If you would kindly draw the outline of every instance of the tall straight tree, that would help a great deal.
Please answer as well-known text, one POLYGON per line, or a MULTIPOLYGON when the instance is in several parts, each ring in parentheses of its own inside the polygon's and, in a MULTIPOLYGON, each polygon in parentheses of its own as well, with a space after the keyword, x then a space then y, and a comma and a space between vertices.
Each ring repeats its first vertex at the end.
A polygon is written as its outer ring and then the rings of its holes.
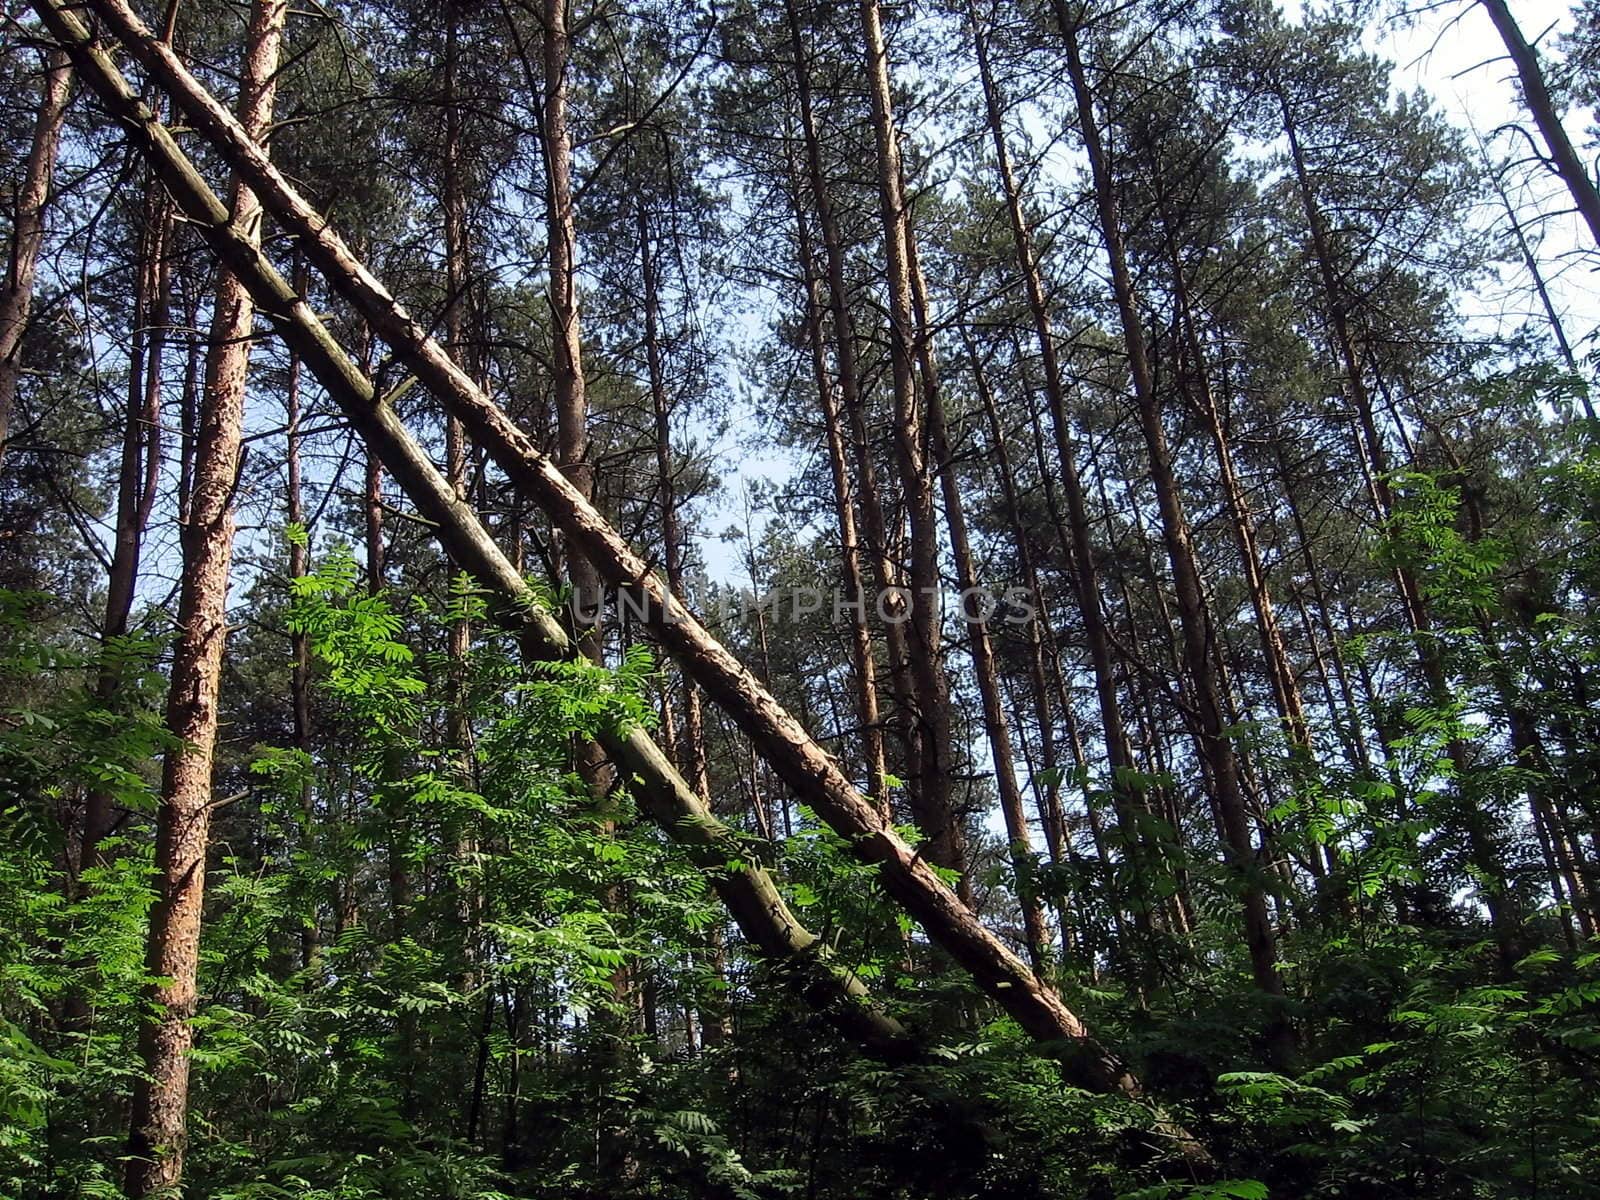
POLYGON ((931 861, 961 873, 960 894, 970 896, 970 883, 966 878, 966 835, 952 801, 953 743, 948 680, 944 669, 939 551, 927 416, 918 394, 916 374, 920 342, 931 335, 916 324, 911 273, 910 212, 905 190, 886 45, 878 0, 861 0, 860 11, 868 90, 877 156, 876 166, 884 244, 895 424, 892 437, 903 505, 909 527, 909 644, 913 733, 916 744, 916 776, 912 790, 915 818, 928 843, 931 861))
MULTIPOLYGON (((152 1016, 140 1034, 142 1069, 133 1097, 125 1190, 136 1198, 178 1188, 183 1173, 201 925, 211 813, 213 757, 218 718, 218 689, 227 634, 227 599, 234 538, 233 500, 238 474, 254 305, 246 287, 223 267, 215 296, 195 461, 195 486, 182 539, 184 574, 179 603, 179 637, 174 653, 167 707, 167 725, 180 744, 165 756, 156 843, 157 899, 150 921, 146 968, 159 981, 152 990, 152 1016)), ((242 67, 238 120, 253 138, 264 142, 272 122, 281 45, 289 0, 253 0, 242 67)), ((232 198, 233 218, 242 235, 258 244, 262 214, 252 188, 236 178, 232 198)))

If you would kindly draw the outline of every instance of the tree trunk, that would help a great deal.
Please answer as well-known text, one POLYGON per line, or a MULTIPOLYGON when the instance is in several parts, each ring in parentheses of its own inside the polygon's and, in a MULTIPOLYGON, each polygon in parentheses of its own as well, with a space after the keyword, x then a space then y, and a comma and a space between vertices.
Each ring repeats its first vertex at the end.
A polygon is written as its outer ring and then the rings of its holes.
POLYGON ((868 84, 877 152, 877 170, 886 259, 895 422, 893 438, 902 502, 909 522, 909 618, 908 622, 913 734, 917 749, 917 772, 911 798, 918 827, 927 841, 925 851, 931 863, 960 872, 959 894, 967 900, 965 835, 951 798, 953 739, 947 681, 943 667, 941 585, 926 414, 918 399, 915 375, 919 344, 931 334, 917 326, 914 313, 910 264, 910 216, 905 195, 887 59, 878 0, 862 0, 860 7, 868 84))
MULTIPOLYGON (((974 383, 988 426, 991 448, 1009 530, 1021 566, 1023 582, 1033 609, 1024 627, 1029 659, 1029 678, 1034 720, 1038 730, 1039 760, 1037 772, 1030 769, 1036 807, 1052 864, 1059 865, 1068 856, 1068 835, 1060 801, 1062 773, 1059 763, 1046 660, 1046 639, 1051 636, 1043 590, 1026 531, 1005 434, 994 396, 969 331, 964 326, 961 331, 974 383)), ((1063 905, 1059 910, 1064 943, 1070 930, 1063 905)))
MULTIPOLYGON (((558 430, 556 461, 576 492, 588 503, 594 499, 593 469, 588 459, 587 398, 583 367, 576 273, 576 239, 571 187, 571 142, 567 124, 567 69, 568 61, 567 0, 544 0, 542 31, 543 83, 542 145, 546 175, 546 210, 552 350, 552 381, 558 430)), ((566 546, 566 566, 573 597, 574 630, 585 656, 595 663, 602 662, 601 583, 595 570, 580 546, 566 546)), ((593 754, 584 755, 588 770, 596 768, 593 754)))
POLYGON ((1189 300, 1187 281, 1177 246, 1169 231, 1168 247, 1184 350, 1188 360, 1182 379, 1192 405, 1209 434, 1216 457, 1222 491, 1254 615, 1274 704, 1291 748, 1308 757, 1313 754, 1303 700, 1290 660, 1262 560, 1248 497, 1238 475, 1226 429, 1213 392, 1204 351, 1189 300))
MULTIPOLYGON (((976 615, 966 607, 975 596, 991 597, 977 578, 958 476, 951 447, 931 339, 925 336, 918 343, 918 364, 929 431, 929 448, 939 475, 952 554, 962 598, 958 617, 965 625, 1004 822, 1006 826, 1016 897, 1023 916, 1024 941, 1035 972, 1043 973, 1047 962, 1048 936, 1044 916, 1035 893, 1033 856, 1021 791, 1016 775, 1013 745, 988 626, 991 608, 981 600, 976 615)), ((925 279, 919 264, 915 238, 907 237, 914 315, 921 328, 928 329, 930 308, 925 279)))
MULTIPOLYGON (((1484 176, 1489 182, 1505 214, 1520 256, 1534 286, 1555 342, 1569 373, 1578 376, 1580 369, 1562 320, 1556 308, 1543 273, 1516 208, 1506 190, 1501 171, 1492 162, 1482 137, 1474 134, 1482 162, 1484 176)), ((1580 389, 1578 395, 1586 416, 1591 422, 1599 419, 1587 389, 1580 389)))
POLYGON ((795 213, 799 253, 805 296, 805 319, 814 380, 822 413, 831 473, 841 549, 845 605, 850 613, 851 649, 864 762, 867 769, 868 793, 887 817, 890 812, 885 751, 877 691, 875 651, 867 612, 869 601, 866 588, 842 423, 827 364, 821 296, 808 223, 800 204, 796 180, 795 213))
POLYGON ((37 261, 45 235, 45 212, 49 201, 59 142, 70 91, 72 73, 68 56, 61 50, 50 51, 31 142, 17 196, 12 225, 12 243, 7 273, 0 294, 0 464, 6 452, 22 368, 22 343, 31 310, 37 261))
MULTIPOLYGON (((905 756, 907 778, 913 785, 920 776, 918 744, 910 724, 914 708, 905 609, 899 590, 900 580, 890 554, 888 524, 882 506, 860 382, 842 236, 823 162, 820 135, 814 111, 807 51, 794 0, 785 0, 806 158, 806 168, 824 254, 840 401, 853 446, 866 555, 879 600, 871 609, 882 617, 890 685, 895 704, 895 728, 905 756)), ((887 814, 890 802, 885 790, 875 797, 887 814)))
MULTIPOLYGON (((154 483, 160 463, 159 411, 163 358, 170 305, 169 244, 172 230, 171 209, 153 174, 145 185, 135 270, 133 316, 127 387, 127 403, 119 465, 114 532, 101 637, 102 646, 128 633, 136 593, 144 536, 154 504, 154 483)), ((89 789, 86 799, 79 857, 80 870, 101 862, 100 843, 112 830, 111 796, 101 789, 89 789)), ((96 677, 96 703, 113 709, 121 681, 113 669, 104 666, 96 677)))
MULTIPOLYGON (((288 572, 291 582, 306 575, 309 568, 309 536, 303 498, 303 473, 301 459, 301 386, 302 366, 299 354, 290 351, 285 420, 286 431, 287 523, 298 532, 290 541, 288 553, 288 572)), ((310 637, 303 629, 291 632, 290 698, 294 745, 310 765, 312 750, 312 694, 310 637)), ((301 967, 310 967, 316 958, 320 943, 319 889, 313 892, 311 907, 301 934, 301 967)), ((315 789, 309 774, 301 790, 301 847, 308 853, 315 852, 315 789)), ((307 284, 302 267, 296 264, 294 286, 297 293, 304 296, 307 284)))
MULTIPOLYGON (((130 1196, 143 1196, 180 1187, 184 1160, 189 1076, 210 815, 214 742, 217 730, 218 688, 227 629, 226 603, 233 542, 233 495, 241 462, 241 430, 254 305, 245 284, 224 267, 218 278, 197 441, 195 486, 188 524, 181 533, 184 569, 179 605, 179 639, 175 648, 167 711, 168 729, 182 743, 165 757, 156 839, 157 900, 151 914, 146 967, 161 980, 150 994, 154 1015, 141 1029, 140 1055, 144 1071, 134 1082, 126 1189, 130 1196)), ((281 38, 289 0, 253 0, 241 87, 239 122, 249 136, 261 141, 270 127, 281 38)), ((261 212, 248 183, 235 179, 232 212, 236 229, 249 245, 259 245, 261 212)))
MULTIPOLYGON (((680 526, 672 465, 670 411, 660 333, 660 285, 655 248, 647 212, 641 203, 636 212, 644 302, 646 359, 655 428, 655 445, 664 565, 669 588, 681 601, 686 598, 683 564, 684 535, 680 526)), ((679 747, 678 763, 694 793, 710 812, 712 803, 701 699, 694 681, 685 673, 681 677, 685 717, 680 735, 667 734, 667 744, 679 747)), ((730 1031, 724 994, 719 992, 708 999, 699 1015, 705 1045, 721 1045, 730 1031)), ((720 926, 709 930, 709 946, 703 957, 718 980, 725 980, 726 959, 720 926)))
POLYGON ((1567 134, 1546 85, 1536 49, 1527 42, 1504 0, 1480 0, 1495 26, 1516 69, 1524 100, 1546 144, 1551 162, 1572 196, 1575 206, 1586 222, 1596 246, 1600 248, 1600 195, 1590 174, 1567 134))
MULTIPOLYGON (((636 212, 640 257, 641 282, 643 287, 646 361, 655 431, 655 451, 657 471, 657 500, 661 513, 661 534, 663 541, 663 561, 669 588, 681 601, 686 598, 683 557, 685 540, 678 514, 678 503, 674 482, 671 441, 671 403, 668 395, 660 329, 660 282, 653 236, 646 210, 641 203, 636 212)), ((682 679, 684 722, 679 742, 683 752, 680 761, 688 767, 688 777, 697 794, 710 803, 710 783, 704 748, 703 712, 699 693, 692 680, 682 679)))

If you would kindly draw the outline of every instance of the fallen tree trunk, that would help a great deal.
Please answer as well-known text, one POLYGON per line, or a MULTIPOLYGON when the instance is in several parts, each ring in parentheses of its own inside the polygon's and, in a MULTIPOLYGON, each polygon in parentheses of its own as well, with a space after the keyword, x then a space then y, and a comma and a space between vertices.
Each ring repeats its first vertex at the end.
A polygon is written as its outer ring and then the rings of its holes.
MULTIPOLYGON (((88 36, 74 19, 51 7, 40 14, 73 55, 83 78, 154 166, 178 206, 336 402, 433 529, 448 553, 495 599, 495 619, 520 636, 531 658, 573 660, 578 652, 556 619, 539 605, 531 589, 501 551, 470 505, 463 501, 355 362, 255 245, 103 53, 90 47, 88 36)), ((711 874, 714 887, 747 938, 785 974, 805 999, 876 1057, 902 1061, 916 1053, 916 1043, 898 1021, 872 1006, 863 982, 831 959, 825 944, 796 920, 769 874, 750 855, 739 834, 716 818, 646 731, 638 727, 605 733, 600 741, 643 810, 679 842, 687 846, 695 863, 711 874)))
MULTIPOLYGON (((1138 1097, 1140 1085, 1120 1063, 1093 1040, 1083 1022, 963 904, 840 771, 835 762, 732 655, 706 631, 560 472, 425 332, 299 194, 165 44, 152 35, 122 0, 89 0, 87 6, 142 65, 187 121, 256 192, 334 289, 362 315, 396 355, 613 585, 634 591, 652 632, 716 703, 732 716, 787 784, 848 842, 857 857, 878 867, 881 885, 1037 1041, 1060 1043, 1063 1066, 1073 1081, 1091 1089, 1138 1097)), ((223 209, 170 136, 138 100, 104 54, 93 49, 87 31, 54 0, 33 0, 33 8, 74 54, 91 85, 163 172, 187 214, 233 270, 243 251, 223 209)), ((262 306, 299 342, 308 367, 340 380, 348 395, 371 394, 371 388, 269 264, 257 254, 257 271, 271 272, 275 296, 262 306)), ((355 423, 365 434, 383 424, 403 433, 391 411, 369 399, 355 423)), ((1169 1126, 1166 1131, 1191 1160, 1204 1160, 1205 1152, 1190 1136, 1169 1126)), ((434 499, 419 492, 411 498, 431 518, 434 499)), ((408 493, 423 481, 403 478, 408 493)), ((678 778, 685 803, 695 798, 678 778)))

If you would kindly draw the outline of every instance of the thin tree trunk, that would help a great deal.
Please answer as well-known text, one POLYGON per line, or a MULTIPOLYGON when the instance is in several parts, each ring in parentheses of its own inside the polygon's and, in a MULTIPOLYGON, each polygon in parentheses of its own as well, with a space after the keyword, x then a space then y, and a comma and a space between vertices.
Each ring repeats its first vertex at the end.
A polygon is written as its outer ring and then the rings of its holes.
MULTIPOLYGON (((543 102, 541 140, 546 176, 546 222, 549 271, 548 294, 553 349, 551 371, 557 422, 557 464, 580 498, 592 505, 595 488, 589 453, 588 411, 577 284, 577 246, 571 185, 572 147, 567 121, 567 73, 570 51, 566 0, 545 0, 542 27, 543 102)), ((602 618, 603 588, 596 566, 582 547, 568 540, 562 548, 571 592, 572 625, 577 645, 589 661, 600 665, 604 659, 602 618)), ((598 806, 606 803, 608 772, 603 749, 597 741, 585 740, 576 746, 577 769, 598 806)), ((621 1011, 631 1012, 629 968, 622 965, 613 975, 613 988, 621 1011)), ((632 1173, 629 1161, 619 1160, 612 1164, 622 1174, 632 1173)), ((612 894, 612 910, 624 908, 624 896, 612 894)))
POLYGON ((926 854, 932 863, 960 872, 958 891, 964 900, 971 894, 966 874, 965 834, 951 797, 953 739, 947 680, 943 667, 941 585, 926 414, 918 399, 915 374, 919 343, 931 335, 917 326, 914 314, 909 250, 910 216, 904 192, 887 57, 878 0, 862 0, 860 5, 866 69, 877 152, 877 173, 885 244, 895 422, 893 438, 902 502, 909 524, 909 620, 907 624, 913 709, 911 714, 917 750, 917 773, 912 795, 914 818, 927 841, 926 854))
MULTIPOLYGON (((853 316, 850 308, 844 244, 823 161, 821 139, 813 107, 812 88, 806 46, 794 0, 785 0, 809 183, 823 246, 841 408, 848 425, 856 462, 857 489, 868 562, 879 599, 872 611, 882 614, 891 692, 895 702, 895 725, 905 756, 907 778, 914 787, 921 774, 918 742, 910 725, 914 708, 905 608, 899 590, 900 580, 889 550, 889 527, 882 506, 858 369, 853 316)), ((886 792, 875 796, 881 806, 889 806, 886 792)))
POLYGON ((7 449, 22 367, 22 343, 31 311, 37 262, 45 234, 45 213, 49 202, 60 137, 69 98, 72 74, 69 57, 59 49, 50 51, 29 150, 16 198, 8 269, 0 296, 0 465, 7 449))
MULTIPOLYGON (((165 757, 156 839, 157 900, 151 913, 146 965, 149 974, 162 980, 151 991, 153 1015, 140 1030, 142 1073, 135 1078, 125 1187, 134 1198, 180 1187, 183 1174, 191 1047, 196 1006, 200 932, 212 798, 212 765, 218 713, 218 689, 227 630, 226 604, 233 543, 233 495, 241 462, 241 430, 254 308, 248 289, 226 268, 219 272, 197 443, 194 492, 189 521, 181 536, 185 572, 179 600, 179 639, 174 652, 167 712, 168 730, 182 742, 165 757)), ((248 136, 261 141, 270 127, 281 38, 289 0, 255 0, 251 6, 238 120, 248 136)), ((261 212, 248 183, 235 179, 232 212, 237 233, 251 246, 259 245, 261 212)))
MULTIPOLYGON (((144 536, 154 504, 154 480, 160 467, 159 404, 170 290, 168 257, 172 227, 170 206, 153 174, 145 186, 138 243, 125 420, 119 466, 113 543, 101 635, 102 645, 128 634, 137 587, 144 536)), ((93 787, 87 793, 79 857, 80 871, 101 861, 100 843, 113 827, 110 793, 93 787)), ((102 707, 114 707, 120 686, 119 675, 108 664, 97 673, 96 700, 102 707)))
POLYGON ((1210 381, 1204 350, 1197 330, 1189 298, 1187 282, 1175 241, 1169 235, 1168 248, 1184 345, 1187 352, 1189 370, 1182 374, 1190 399, 1210 435, 1219 470, 1221 486, 1251 603, 1275 708, 1291 747, 1308 758, 1313 754, 1303 700, 1289 657, 1260 552, 1255 524, 1210 381))
POLYGON ((867 770, 868 792, 886 816, 890 815, 886 759, 877 692, 875 651, 867 611, 868 603, 843 428, 827 364, 823 324, 823 308, 808 224, 799 201, 796 183, 795 217, 805 296, 806 325, 814 380, 824 423, 841 547, 845 606, 850 612, 851 649, 864 760, 867 770))
MULTIPOLYGON (((542 145, 546 175, 546 215, 549 268, 548 298, 551 316, 552 380, 558 430, 556 461, 576 492, 587 502, 593 502, 594 484, 589 454, 587 394, 583 366, 576 272, 576 238, 571 186, 571 141, 567 123, 567 71, 569 52, 566 0, 544 0, 542 31, 543 101, 542 145)), ((595 663, 602 662, 601 585, 597 572, 579 546, 566 546, 566 567, 573 594, 574 630, 585 656, 595 663)), ((597 766, 592 754, 584 756, 589 771, 597 766)))
MULTIPOLYGON (((1476 141, 1484 171, 1505 214, 1521 257, 1539 298, 1553 337, 1569 372, 1576 375, 1580 369, 1562 320, 1556 308, 1537 258, 1529 241, 1522 221, 1506 190, 1501 171, 1493 165, 1483 138, 1474 131, 1476 141)), ((1589 421, 1598 419, 1587 389, 1580 389, 1579 398, 1589 421)))
POLYGON ((1593 179, 1567 134, 1546 85, 1536 49, 1527 42, 1504 0, 1480 0, 1495 26, 1516 69, 1524 100, 1546 144, 1550 161, 1560 176, 1590 231, 1596 247, 1600 247, 1600 196, 1593 179))
MULTIPOLYGON (((301 363, 298 353, 290 350, 285 416, 287 492, 286 521, 295 532, 288 547, 288 573, 291 581, 304 577, 309 569, 309 536, 303 497, 301 363)), ((310 764, 312 751, 312 699, 310 638, 302 628, 291 632, 290 698, 294 745, 310 764)), ((301 845, 306 852, 315 851, 315 790, 312 778, 308 775, 300 793, 301 845)), ((317 957, 320 940, 318 890, 313 893, 312 906, 301 932, 301 967, 310 967, 317 957)), ((305 295, 307 284, 302 265, 296 262, 294 285, 297 294, 305 295)))
MULTIPOLYGON (((646 358, 655 427, 655 446, 664 565, 670 590, 682 601, 687 599, 683 565, 684 535, 678 517, 672 465, 670 411, 660 333, 660 283, 652 233, 646 208, 641 203, 636 211, 644 301, 646 358)), ((711 808, 710 776, 705 747, 704 717, 699 692, 692 678, 681 675, 685 720, 680 734, 667 733, 667 745, 679 747, 678 764, 687 771, 688 784, 709 812, 711 808)), ((721 1045, 730 1031, 724 995, 719 991, 707 1001, 699 1016, 705 1045, 721 1045)), ((710 945, 704 959, 719 982, 726 977, 726 960, 721 927, 714 927, 709 934, 710 945)), ((670 713, 670 701, 663 700, 670 713)))
MULTIPOLYGON (((994 769, 997 790, 1006 827, 1016 895, 1023 919, 1024 940, 1035 972, 1043 972, 1047 962, 1048 935, 1043 913, 1035 892, 1033 855, 1021 791, 1016 776, 1013 746, 988 625, 991 607, 981 602, 976 616, 965 607, 973 597, 990 595, 977 578, 958 476, 951 446, 931 338, 925 335, 918 344, 918 363, 929 430, 929 450, 934 459, 942 488, 947 528, 962 595, 962 611, 957 615, 964 623, 994 769)), ((917 257, 916 241, 906 231, 914 315, 921 329, 929 330, 930 308, 926 282, 917 257)))
MULTIPOLYGON (((443 149, 443 201, 446 303, 444 325, 447 348, 459 366, 472 370, 473 358, 468 343, 469 301, 472 278, 459 80, 459 9, 452 5, 446 18, 443 90, 445 129, 443 149)), ((471 647, 471 621, 459 614, 450 621, 446 646, 448 690, 445 738, 455 775, 464 788, 476 789, 477 784, 470 704, 469 659, 471 647)), ((455 903, 462 934, 461 991, 471 993, 477 986, 478 931, 481 903, 470 870, 463 870, 454 879, 455 903)), ((446 478, 459 503, 468 504, 468 454, 465 436, 458 418, 445 416, 446 478)), ((464 868, 475 860, 478 850, 478 818, 467 812, 454 832, 456 862, 464 868)), ((462 564, 452 562, 453 570, 462 571, 462 564)))
POLYGON ((382 463, 369 452, 364 463, 363 505, 365 520, 364 544, 366 559, 366 574, 369 593, 376 595, 384 589, 386 577, 386 557, 383 532, 382 463))
MULTIPOLYGON (((1329 600, 1322 582, 1323 576, 1294 490, 1282 439, 1274 436, 1270 440, 1273 446, 1279 484, 1294 527, 1296 544, 1307 572, 1322 629, 1327 639, 1345 714, 1346 727, 1359 763, 1369 772, 1373 767, 1373 758, 1368 745, 1362 713, 1354 694, 1338 631, 1333 625, 1329 600)), ((1308 632, 1315 646, 1315 637, 1308 632)))
MULTIPOLYGON (((1024 628, 1029 657, 1029 676, 1034 719, 1039 731, 1039 771, 1030 770, 1036 805, 1052 864, 1060 865, 1067 848, 1067 834, 1060 801, 1061 771, 1058 762, 1054 720, 1050 701, 1045 646, 1049 625, 1042 587, 1026 531, 1004 431, 993 394, 968 330, 964 326, 961 331, 976 390, 987 421, 993 457, 1011 537, 1022 569, 1023 582, 1033 609, 1024 628)), ((1063 910, 1061 915, 1063 938, 1067 938, 1069 927, 1063 910)))
MULTIPOLYGON (((657 501, 660 508, 664 566, 669 588, 681 601, 687 598, 683 562, 685 539, 679 516, 673 471, 670 422, 672 405, 668 396, 660 330, 660 281, 653 237, 646 208, 640 203, 636 212, 644 306, 646 362, 654 422, 657 475, 657 501)), ((681 736, 676 740, 683 750, 681 761, 687 766, 689 781, 699 795, 709 803, 710 787, 704 748, 703 712, 699 693, 691 679, 682 679, 684 722, 681 736)))

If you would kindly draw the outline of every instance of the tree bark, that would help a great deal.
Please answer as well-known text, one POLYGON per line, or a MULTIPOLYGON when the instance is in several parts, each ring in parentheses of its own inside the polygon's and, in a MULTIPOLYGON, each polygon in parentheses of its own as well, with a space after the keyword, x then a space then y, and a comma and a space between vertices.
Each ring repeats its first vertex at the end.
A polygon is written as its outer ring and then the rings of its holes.
MULTIPOLYGON (((1009 452, 995 397, 969 331, 964 326, 961 331, 972 377, 987 422, 991 450, 1009 530, 1021 568, 1023 582, 1033 608, 1025 627, 1029 664, 1030 695, 1038 739, 1038 770, 1029 765, 1036 807, 1051 861, 1056 866, 1071 857, 1069 838, 1060 798, 1062 773, 1059 765, 1054 715, 1051 706, 1046 641, 1051 635, 1044 595, 1032 549, 1029 544, 1009 452)), ((1065 950, 1070 928, 1063 903, 1058 907, 1065 950)))
MULTIPOLYGON (((546 175, 546 209, 552 349, 552 379, 558 430, 556 460, 575 490, 587 502, 593 501, 594 483, 588 453, 587 408, 576 275, 576 238, 571 186, 571 141, 567 123, 567 71, 569 52, 566 0, 544 0, 542 31, 543 89, 542 138, 546 175)), ((581 546, 566 546, 566 566, 573 597, 574 630, 586 657, 597 663, 602 662, 601 581, 581 546)), ((586 756, 590 770, 594 769, 593 756, 586 756)))
MULTIPOLYGON (((644 305, 644 335, 647 370, 654 422, 657 477, 657 500, 660 508, 663 562, 669 588, 682 601, 686 596, 683 558, 685 541, 679 515, 672 460, 671 433, 671 403, 668 395, 660 329, 661 296, 658 263, 648 215, 641 202, 636 211, 644 305)), ((705 801, 710 802, 710 782, 704 747, 703 712, 699 692, 691 678, 682 679, 684 722, 679 743, 692 787, 705 801)))
MULTIPOLYGON (((655 428, 655 446, 664 566, 670 590, 682 601, 686 599, 683 559, 684 535, 678 518, 671 449, 670 407, 659 326, 661 304, 658 265, 648 214, 642 202, 636 212, 644 302, 646 359, 655 428)), ((698 687, 686 673, 681 675, 684 710, 683 729, 677 737, 668 732, 668 745, 677 744, 679 769, 687 769, 688 784, 710 812, 712 803, 710 777, 705 745, 704 716, 698 687)), ((721 1045, 731 1031, 724 994, 717 992, 706 1000, 699 1016, 705 1046, 721 1045)), ((719 982, 726 979, 726 958, 720 926, 708 931, 709 946, 702 956, 719 982)))
MULTIPOLYGON (((286 522, 298 533, 290 541, 287 567, 291 582, 306 575, 309 568, 309 538, 303 496, 303 472, 301 460, 302 366, 298 353, 290 352, 285 416, 287 493, 286 522)), ((312 750, 312 690, 310 637, 303 629, 290 633, 290 701, 294 746, 310 765, 312 750)), ((301 933, 301 965, 307 969, 315 961, 320 945, 320 887, 312 893, 311 908, 301 933)), ((315 785, 309 774, 300 793, 301 846, 308 854, 315 851, 315 785)), ((306 284, 303 272, 296 263, 295 286, 303 294, 306 284)))
POLYGON ((1260 552, 1256 529, 1248 498, 1236 468, 1230 442, 1212 388, 1205 355, 1191 307, 1187 281, 1176 243, 1169 237, 1169 255, 1173 273, 1174 289, 1188 369, 1182 373, 1182 382, 1187 385, 1190 401, 1210 436, 1217 463, 1220 482, 1254 615, 1275 708, 1291 747, 1308 758, 1313 753, 1303 700, 1288 654, 1260 552))
MULTIPOLYGON (((213 752, 217 728, 219 683, 227 629, 226 604, 234 535, 233 495, 241 462, 241 434, 254 305, 245 285, 226 267, 219 272, 196 449, 195 480, 189 523, 180 533, 185 572, 179 599, 179 638, 174 653, 167 710, 167 728, 181 743, 166 754, 156 836, 157 899, 151 914, 146 961, 147 972, 161 979, 150 995, 154 1014, 140 1030, 140 1055, 144 1071, 135 1079, 125 1186, 130 1197, 176 1189, 182 1180, 202 911, 211 807, 213 752)), ((271 126, 280 45, 289 0, 255 0, 251 5, 238 120, 248 136, 261 141, 271 126)), ((234 225, 249 245, 259 246, 261 212, 248 183, 235 179, 232 208, 234 225)))

